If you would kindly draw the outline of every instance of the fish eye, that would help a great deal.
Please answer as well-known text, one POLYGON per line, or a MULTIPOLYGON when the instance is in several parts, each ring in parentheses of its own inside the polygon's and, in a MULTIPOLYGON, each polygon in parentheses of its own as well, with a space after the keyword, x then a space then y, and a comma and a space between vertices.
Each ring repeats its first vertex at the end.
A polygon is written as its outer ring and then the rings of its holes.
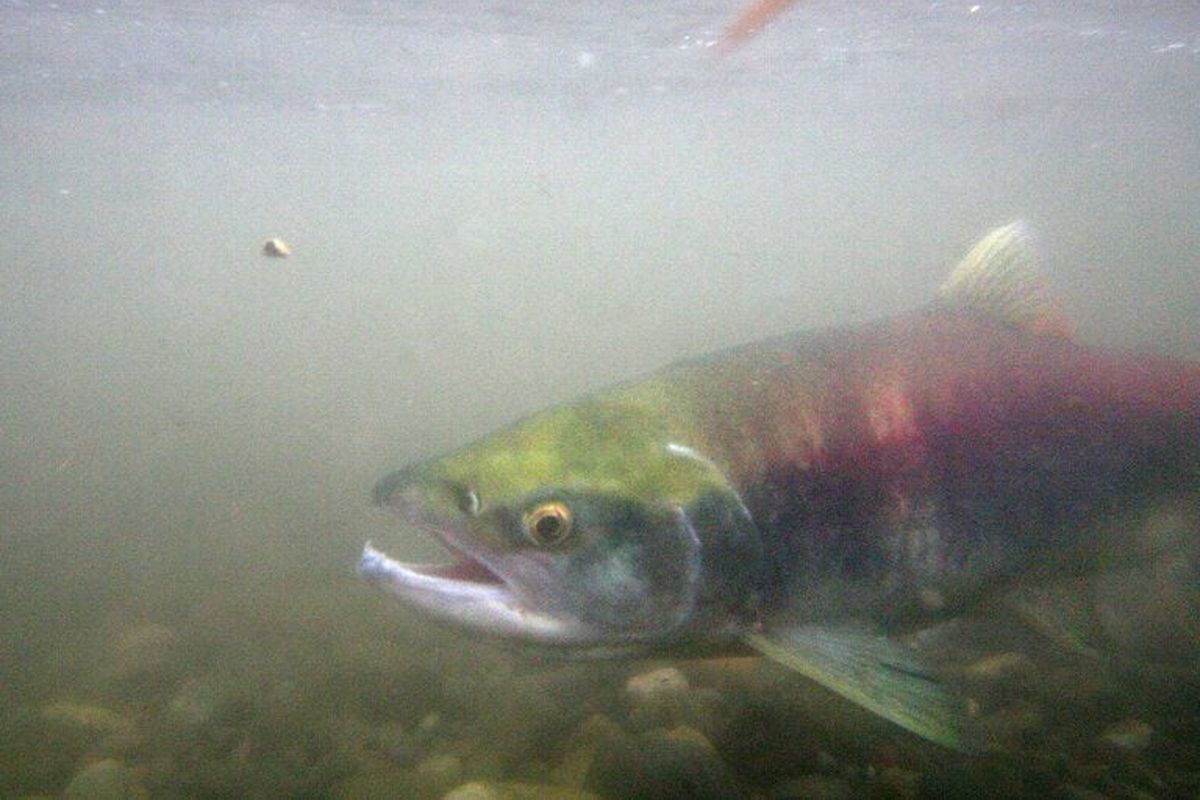
POLYGON ((559 502, 549 502, 538 505, 525 514, 525 525, 529 536, 537 544, 541 546, 551 546, 559 543, 566 539, 571 530, 571 513, 567 506, 559 502))
POLYGON ((457 504, 459 509, 463 514, 473 517, 479 514, 482 505, 478 493, 473 489, 464 486, 460 488, 457 494, 457 504))

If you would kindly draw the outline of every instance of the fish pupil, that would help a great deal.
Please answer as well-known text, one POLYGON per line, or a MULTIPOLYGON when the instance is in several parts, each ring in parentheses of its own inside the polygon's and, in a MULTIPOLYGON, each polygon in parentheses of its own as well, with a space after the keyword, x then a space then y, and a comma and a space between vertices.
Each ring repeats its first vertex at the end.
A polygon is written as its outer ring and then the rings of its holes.
POLYGON ((549 546, 560 543, 569 535, 571 524, 569 511, 563 504, 555 502, 541 504, 527 514, 525 520, 526 529, 529 537, 537 544, 543 546, 549 546))
POLYGON ((535 532, 538 538, 543 541, 553 541, 559 536, 562 529, 562 518, 553 514, 549 514, 540 518, 535 524, 535 532))

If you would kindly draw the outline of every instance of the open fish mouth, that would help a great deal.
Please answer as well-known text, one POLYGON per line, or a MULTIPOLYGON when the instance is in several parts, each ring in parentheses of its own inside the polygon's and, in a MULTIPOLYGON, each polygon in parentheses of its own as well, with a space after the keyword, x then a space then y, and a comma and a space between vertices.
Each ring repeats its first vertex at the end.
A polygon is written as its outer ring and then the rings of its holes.
POLYGON ((512 636, 546 643, 569 644, 587 639, 583 626, 577 621, 543 613, 522 600, 510 587, 502 576, 466 552, 448 546, 455 560, 444 564, 406 563, 394 559, 368 542, 364 547, 357 568, 358 574, 402 600, 440 619, 500 636, 512 636))

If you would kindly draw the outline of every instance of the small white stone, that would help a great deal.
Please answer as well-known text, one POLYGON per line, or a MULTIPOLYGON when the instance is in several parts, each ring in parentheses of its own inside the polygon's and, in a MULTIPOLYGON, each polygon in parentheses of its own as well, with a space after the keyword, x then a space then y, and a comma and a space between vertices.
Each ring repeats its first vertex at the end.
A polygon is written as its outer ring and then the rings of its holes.
POLYGON ((675 699, 687 692, 689 685, 687 678, 680 670, 674 667, 664 667, 630 677, 626 682, 625 690, 630 700, 639 705, 656 705, 664 701, 675 699))
POLYGON ((442 800, 500 800, 500 794, 494 789, 482 782, 471 782, 460 786, 450 791, 443 796, 442 800))
POLYGON ((1146 722, 1136 719, 1127 719, 1109 726, 1102 734, 1102 738, 1111 744, 1123 749, 1139 753, 1149 745, 1154 733, 1153 728, 1146 722))
POLYGON ((275 258, 286 258, 291 255, 292 250, 290 246, 280 238, 273 238, 266 241, 263 245, 261 251, 263 255, 275 258))
POLYGON ((443 782, 452 783, 459 779, 462 773, 462 763, 458 756, 451 754, 432 755, 420 762, 415 769, 418 774, 443 782))
POLYGON ((62 797, 66 800, 127 800, 141 795, 129 769, 114 759, 106 759, 87 766, 75 775, 63 791, 62 797))
POLYGON ((1028 657, 1021 653, 1012 651, 987 656, 965 667, 963 673, 965 677, 971 680, 986 681, 996 681, 1028 673, 1034 669, 1033 663, 1028 657))

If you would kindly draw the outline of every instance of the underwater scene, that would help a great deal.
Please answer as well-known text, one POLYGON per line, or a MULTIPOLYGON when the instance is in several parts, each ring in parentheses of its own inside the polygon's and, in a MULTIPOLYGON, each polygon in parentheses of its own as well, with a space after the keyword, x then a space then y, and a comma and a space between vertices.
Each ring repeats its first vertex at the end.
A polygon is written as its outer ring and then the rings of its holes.
POLYGON ((278 798, 502 800, 1200 798, 1200 6, 1190 2, 834 2, 827 0, 184 2, 0 0, 0 798, 278 798))

